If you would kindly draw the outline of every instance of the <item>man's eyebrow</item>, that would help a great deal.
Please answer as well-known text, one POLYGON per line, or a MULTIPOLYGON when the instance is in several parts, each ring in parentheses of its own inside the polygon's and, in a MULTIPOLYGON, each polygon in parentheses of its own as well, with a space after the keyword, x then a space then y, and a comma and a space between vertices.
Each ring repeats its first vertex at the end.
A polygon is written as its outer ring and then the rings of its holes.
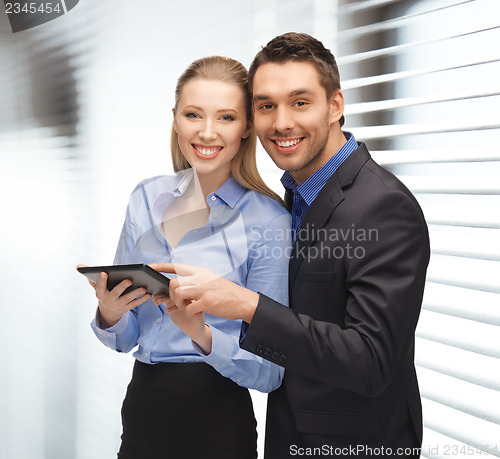
POLYGON ((253 97, 253 101, 256 102, 266 100, 268 100, 272 97, 265 95, 257 95, 253 97))
POLYGON ((289 97, 292 97, 300 95, 309 93, 311 91, 307 88, 301 88, 296 90, 295 90, 289 93, 289 97))
MULTIPOLYGON (((300 88, 290 92, 287 97, 297 97, 295 96, 306 94, 311 92, 311 90, 307 88, 300 88)), ((258 94, 253 97, 253 101, 255 102, 268 100, 272 99, 272 97, 265 94, 258 94)))

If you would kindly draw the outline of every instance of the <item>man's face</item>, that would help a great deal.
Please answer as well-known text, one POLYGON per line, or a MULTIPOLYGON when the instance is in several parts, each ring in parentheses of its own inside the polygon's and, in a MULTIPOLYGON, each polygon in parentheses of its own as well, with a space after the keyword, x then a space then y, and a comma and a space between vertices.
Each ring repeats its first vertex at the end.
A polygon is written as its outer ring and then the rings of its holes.
POLYGON ((256 132, 264 148, 279 168, 290 172, 299 185, 324 164, 339 149, 342 144, 339 138, 340 130, 332 134, 332 125, 342 117, 343 107, 343 97, 339 90, 328 101, 326 91, 320 83, 319 75, 315 67, 310 62, 287 62, 282 64, 268 63, 259 66, 254 76, 253 85, 253 103, 256 132))

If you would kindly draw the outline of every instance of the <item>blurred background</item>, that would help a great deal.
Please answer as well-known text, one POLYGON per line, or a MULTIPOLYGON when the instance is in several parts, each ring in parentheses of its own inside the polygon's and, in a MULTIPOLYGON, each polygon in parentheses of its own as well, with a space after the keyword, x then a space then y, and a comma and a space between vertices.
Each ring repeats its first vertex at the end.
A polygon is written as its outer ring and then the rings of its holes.
MULTIPOLYGON (((5 11, 0 9, 0 314, 0 459, 106 459, 116 457, 121 430, 120 407, 131 372, 133 357, 114 353, 99 343, 89 327, 97 303, 85 279, 74 270, 76 264, 106 264, 112 261, 130 192, 142 178, 171 172, 169 141, 175 81, 193 59, 212 54, 232 56, 248 67, 255 53, 275 35, 289 31, 309 32, 331 49, 338 59, 347 106, 345 129, 367 143, 377 161, 398 175, 416 195, 426 215, 431 234, 432 254, 422 314, 417 332, 416 359, 423 399, 425 431, 422 457, 500 455, 500 51, 500 11, 498 0, 217 0, 161 1, 85 0, 59 19, 14 35, 5 11)), ((258 161, 264 179, 281 194, 280 173, 259 146, 258 161)), ((254 393, 262 449, 266 396, 254 393)))

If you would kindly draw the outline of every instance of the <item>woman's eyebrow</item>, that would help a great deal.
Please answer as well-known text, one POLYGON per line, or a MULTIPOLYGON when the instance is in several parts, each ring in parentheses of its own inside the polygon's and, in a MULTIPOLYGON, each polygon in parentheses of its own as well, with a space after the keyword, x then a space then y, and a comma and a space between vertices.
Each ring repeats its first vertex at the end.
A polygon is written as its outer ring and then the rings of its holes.
POLYGON ((204 110, 201 107, 193 105, 187 105, 183 107, 184 110, 189 109, 204 110))
POLYGON ((237 110, 230 108, 225 108, 217 110, 217 112, 232 112, 237 114, 238 113, 237 110))
MULTIPOLYGON (((195 109, 200 111, 204 111, 204 109, 205 108, 194 105, 186 105, 186 106, 182 108, 185 110, 195 109)), ((223 108, 217 110, 217 113, 222 112, 229 112, 238 113, 235 109, 231 108, 223 108)))

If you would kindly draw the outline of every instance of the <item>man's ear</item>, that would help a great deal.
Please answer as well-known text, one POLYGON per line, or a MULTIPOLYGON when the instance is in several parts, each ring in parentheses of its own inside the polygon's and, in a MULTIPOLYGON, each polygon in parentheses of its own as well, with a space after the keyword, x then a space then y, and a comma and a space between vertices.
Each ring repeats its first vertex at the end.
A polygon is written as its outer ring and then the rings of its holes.
POLYGON ((177 129, 176 116, 176 112, 175 108, 172 108, 173 116, 173 121, 172 125, 176 133, 178 132, 177 129))
POLYGON ((330 104, 330 118, 329 116, 330 125, 332 125, 340 120, 344 112, 344 98, 343 94, 340 89, 335 91, 334 91, 329 100, 330 104))

